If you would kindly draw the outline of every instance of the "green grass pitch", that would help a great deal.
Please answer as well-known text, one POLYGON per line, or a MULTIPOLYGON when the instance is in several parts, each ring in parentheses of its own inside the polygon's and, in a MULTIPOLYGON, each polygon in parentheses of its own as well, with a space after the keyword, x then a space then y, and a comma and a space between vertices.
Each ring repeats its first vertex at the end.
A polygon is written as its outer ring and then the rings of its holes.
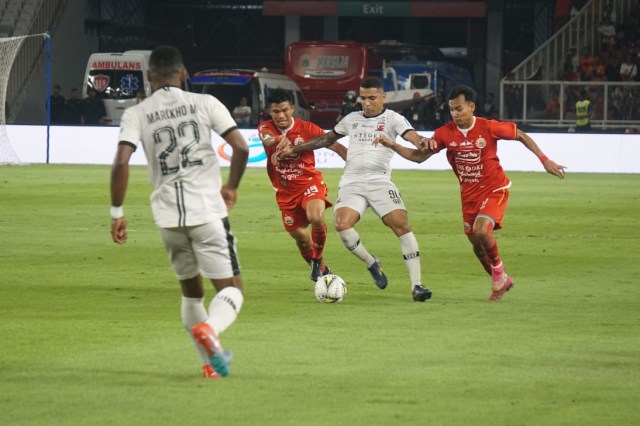
MULTIPOLYGON (((369 210, 357 228, 366 247, 380 258, 391 283, 384 292, 376 288, 364 266, 342 246, 332 228, 332 210, 326 212, 330 231, 324 258, 347 283, 349 293, 342 304, 326 305, 316 302, 308 269, 297 253, 294 242, 282 229, 272 190, 263 169, 248 169, 230 218, 238 244, 246 291, 246 302, 236 323, 223 335, 223 344, 235 353, 231 376, 222 380, 203 380, 197 355, 180 321, 180 289, 167 261, 148 206, 149 187, 144 167, 133 167, 125 208, 129 223, 129 243, 115 246, 109 235, 109 166, 36 165, 0 168, 0 424, 8 425, 507 425, 639 425, 640 365, 640 175, 569 174, 564 182, 543 173, 508 173, 514 183, 503 229, 497 233, 504 263, 517 284, 501 303, 487 304, 491 282, 475 259, 462 232, 457 184, 452 172, 394 171, 394 178, 407 204, 411 223, 420 245, 424 282, 434 293, 432 301, 412 303, 407 275, 396 238, 369 210)), ((340 170, 324 171, 334 200, 340 170)))

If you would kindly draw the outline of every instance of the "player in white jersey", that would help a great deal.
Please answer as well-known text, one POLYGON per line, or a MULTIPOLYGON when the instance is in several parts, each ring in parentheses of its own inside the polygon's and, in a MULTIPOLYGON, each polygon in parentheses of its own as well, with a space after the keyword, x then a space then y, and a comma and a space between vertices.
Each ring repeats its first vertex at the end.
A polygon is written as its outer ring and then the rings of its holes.
POLYGON ((400 136, 417 146, 423 140, 404 117, 393 111, 384 108, 385 94, 382 83, 378 78, 370 77, 363 80, 359 90, 363 111, 352 112, 342 119, 331 131, 296 146, 281 144, 278 156, 286 157, 305 150, 313 150, 331 145, 344 136, 350 137, 346 163, 339 186, 338 197, 334 207, 334 225, 345 247, 366 264, 377 286, 382 289, 386 288, 388 280, 381 268, 379 259, 368 252, 361 242, 360 237, 354 227, 369 206, 398 237, 409 276, 413 300, 422 302, 430 298, 432 293, 422 285, 418 242, 413 233, 409 223, 407 213, 399 191, 391 179, 391 169, 390 162, 395 151, 372 142, 383 134, 393 140, 400 136))
POLYGON ((127 222, 122 208, 128 184, 130 157, 141 142, 148 162, 149 178, 154 190, 151 196, 151 208, 171 264, 182 288, 181 320, 195 343, 203 363, 203 376, 209 378, 225 377, 229 372, 230 353, 223 350, 218 336, 235 321, 243 303, 242 284, 235 240, 230 230, 227 212, 235 205, 237 189, 247 164, 248 148, 227 108, 213 96, 186 92, 180 89, 186 75, 180 51, 172 47, 162 46, 153 50, 150 57, 148 76, 154 93, 142 102, 125 110, 121 122, 118 147, 111 171, 111 232, 114 243, 123 244, 127 241, 127 222), (218 161, 211 143, 211 130, 224 138, 233 150, 228 180, 223 185, 218 161), (203 276, 210 279, 217 291, 207 310, 204 305, 203 276))

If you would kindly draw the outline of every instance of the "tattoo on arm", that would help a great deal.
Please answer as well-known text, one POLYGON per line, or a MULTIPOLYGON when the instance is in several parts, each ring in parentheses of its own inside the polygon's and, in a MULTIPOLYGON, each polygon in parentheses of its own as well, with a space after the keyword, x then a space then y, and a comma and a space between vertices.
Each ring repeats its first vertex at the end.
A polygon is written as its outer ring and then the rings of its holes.
POLYGON ((337 136, 332 130, 327 133, 314 137, 303 143, 293 147, 293 152, 297 153, 303 151, 315 150, 320 148, 327 147, 331 145, 337 141, 337 136))

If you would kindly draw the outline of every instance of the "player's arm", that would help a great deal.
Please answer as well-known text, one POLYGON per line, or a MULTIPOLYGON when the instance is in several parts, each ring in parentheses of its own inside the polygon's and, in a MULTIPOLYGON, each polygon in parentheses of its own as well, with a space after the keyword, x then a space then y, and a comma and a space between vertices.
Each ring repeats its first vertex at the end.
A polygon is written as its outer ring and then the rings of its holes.
POLYGON ((270 147, 278 144, 282 141, 283 137, 282 135, 274 135, 270 129, 265 129, 267 130, 260 130, 259 132, 259 136, 261 140, 265 147, 270 147))
POLYGON ((375 145, 382 145, 391 149, 406 159, 420 164, 434 154, 434 153, 431 149, 424 147, 418 149, 406 147, 392 140, 385 135, 375 137, 372 143, 375 145))
POLYGON ((247 165, 249 150, 248 146, 244 138, 238 129, 235 128, 223 136, 223 137, 232 149, 229 174, 227 181, 221 188, 221 194, 229 211, 235 204, 237 197, 237 190, 247 165))
POLYGON ((129 164, 130 158, 135 150, 135 145, 125 141, 121 141, 118 146, 115 158, 112 165, 110 182, 111 204, 111 233, 113 241, 118 244, 124 244, 127 240, 127 234, 126 230, 127 224, 123 209, 123 205, 127 189, 129 177, 129 164))
POLYGON ((327 148, 336 142, 341 136, 339 136, 332 130, 328 132, 314 137, 303 143, 293 146, 289 143, 278 152, 278 158, 284 158, 292 156, 300 152, 314 150, 321 148, 327 148))
POLYGON ((326 148, 335 152, 345 161, 346 161, 347 157, 347 151, 348 151, 347 147, 346 147, 340 143, 334 143, 328 147, 326 148))
POLYGON ((565 171, 566 167, 558 164, 548 158, 542 151, 532 138, 524 132, 517 128, 516 140, 520 141, 523 145, 538 157, 547 172, 563 180, 565 176, 565 171))
POLYGON ((414 130, 409 130, 402 136, 404 139, 411 143, 419 149, 427 148, 433 151, 437 147, 437 142, 433 139, 424 137, 420 135, 414 130))

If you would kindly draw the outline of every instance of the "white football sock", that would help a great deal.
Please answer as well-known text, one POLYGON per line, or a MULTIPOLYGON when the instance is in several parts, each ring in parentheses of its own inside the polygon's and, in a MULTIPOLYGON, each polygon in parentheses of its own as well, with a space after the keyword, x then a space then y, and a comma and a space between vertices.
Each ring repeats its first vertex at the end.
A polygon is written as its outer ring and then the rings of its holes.
POLYGON ((343 231, 339 231, 338 234, 344 246, 352 253, 361 260, 366 263, 367 267, 371 266, 375 262, 375 258, 367 251, 363 244, 361 244, 359 235, 354 228, 350 228, 343 231))
POLYGON ((405 264, 408 270, 411 283, 411 289, 415 285, 421 284, 421 268, 419 250, 417 239, 415 237, 413 232, 410 232, 399 237, 402 252, 405 264))
POLYGON ((243 301, 243 294, 237 287, 226 287, 219 291, 211 302, 208 309, 209 316, 207 321, 219 335, 225 331, 235 320, 242 307, 243 301))
POLYGON ((204 322, 207 318, 207 313, 203 303, 203 298, 189 298, 182 295, 181 312, 181 318, 186 330, 194 344, 198 352, 203 364, 208 364, 208 359, 206 351, 194 340, 192 333, 192 327, 199 323, 204 322))

